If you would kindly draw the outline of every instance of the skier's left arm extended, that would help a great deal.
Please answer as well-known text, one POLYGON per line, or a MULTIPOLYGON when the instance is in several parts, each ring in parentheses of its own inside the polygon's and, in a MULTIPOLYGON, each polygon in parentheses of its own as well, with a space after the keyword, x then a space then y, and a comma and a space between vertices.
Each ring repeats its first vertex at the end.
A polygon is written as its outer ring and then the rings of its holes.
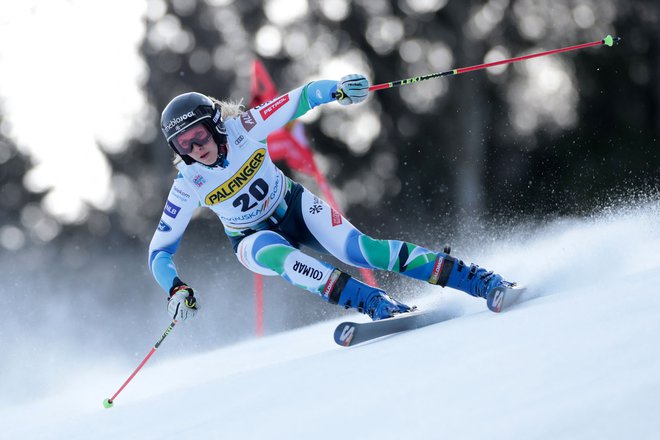
POLYGON ((175 266, 172 257, 176 253, 182 237, 199 203, 191 196, 192 190, 180 173, 174 181, 169 194, 157 229, 154 234, 149 247, 149 267, 155 279, 164 291, 169 294, 181 283, 175 266))
POLYGON ((350 74, 337 81, 331 80, 323 80, 313 81, 243 113, 240 118, 243 127, 254 140, 265 140, 270 133, 282 127, 292 120, 296 119, 317 106, 336 101, 343 105, 355 104, 363 101, 367 98, 369 83, 364 76, 357 74, 350 74))

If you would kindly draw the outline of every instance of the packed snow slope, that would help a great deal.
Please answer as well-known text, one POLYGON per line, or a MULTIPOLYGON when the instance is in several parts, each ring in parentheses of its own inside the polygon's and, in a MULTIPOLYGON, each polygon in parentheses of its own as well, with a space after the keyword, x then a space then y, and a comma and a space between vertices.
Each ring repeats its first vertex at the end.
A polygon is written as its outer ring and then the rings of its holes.
MULTIPOLYGON (((491 251, 479 256, 478 261, 528 285, 528 300, 499 315, 487 311, 484 302, 460 293, 428 288, 416 301, 420 307, 443 307, 456 317, 448 321, 348 349, 334 345, 332 334, 338 321, 327 322, 187 358, 159 360, 159 352, 167 349, 167 339, 153 358, 120 395, 111 409, 103 409, 102 400, 112 395, 138 364, 111 362, 100 355, 96 367, 82 371, 71 358, 71 375, 60 378, 68 391, 1 410, 2 439, 316 439, 660 439, 660 210, 657 202, 583 219, 563 220, 506 236, 491 251)), ((184 324, 174 329, 169 338, 187 330, 184 324)))

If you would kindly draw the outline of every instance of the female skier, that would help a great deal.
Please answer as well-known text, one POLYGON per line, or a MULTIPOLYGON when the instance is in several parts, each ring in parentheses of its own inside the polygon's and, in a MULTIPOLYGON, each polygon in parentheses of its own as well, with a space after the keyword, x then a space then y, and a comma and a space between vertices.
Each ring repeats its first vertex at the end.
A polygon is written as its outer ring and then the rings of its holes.
POLYGON ((195 316, 199 308, 199 301, 192 288, 180 279, 172 258, 195 210, 199 207, 209 208, 218 216, 240 262, 251 271, 264 275, 279 275, 289 282, 321 296, 327 302, 358 310, 376 321, 409 311, 410 307, 388 296, 383 290, 367 285, 344 272, 299 250, 301 244, 332 255, 349 265, 395 272, 436 285, 458 289, 476 297, 488 298, 488 307, 497 312, 496 293, 514 285, 497 275, 473 264, 469 266, 445 253, 432 251, 404 241, 375 239, 359 231, 344 217, 315 195, 283 174, 270 159, 266 139, 270 133, 317 106, 336 101, 343 105, 360 103, 367 98, 369 83, 363 75, 351 74, 338 81, 324 80, 311 82, 262 105, 243 112, 237 104, 219 101, 199 93, 192 92, 177 96, 162 110, 161 127, 168 144, 181 160, 177 162, 178 173, 170 190, 162 216, 149 248, 149 266, 157 282, 168 294, 168 311, 173 320, 185 320, 195 316))

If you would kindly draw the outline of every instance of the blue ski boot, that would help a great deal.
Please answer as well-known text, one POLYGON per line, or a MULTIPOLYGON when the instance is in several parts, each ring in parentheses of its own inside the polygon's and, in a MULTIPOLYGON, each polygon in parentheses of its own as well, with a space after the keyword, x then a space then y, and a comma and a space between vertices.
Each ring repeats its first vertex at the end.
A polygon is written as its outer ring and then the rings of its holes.
POLYGON ((503 296, 507 289, 513 288, 516 284, 505 280, 499 275, 473 264, 467 267, 464 262, 448 255, 438 256, 437 266, 439 262, 438 276, 436 284, 453 288, 467 293, 473 296, 478 297, 485 298, 489 309, 495 312, 500 312, 501 309, 503 296))
POLYGON ((349 308, 354 308, 372 318, 373 321, 389 318, 397 314, 411 311, 412 308, 389 297, 384 291, 366 284, 335 268, 326 285, 322 294, 325 299, 332 304, 337 304, 349 308))

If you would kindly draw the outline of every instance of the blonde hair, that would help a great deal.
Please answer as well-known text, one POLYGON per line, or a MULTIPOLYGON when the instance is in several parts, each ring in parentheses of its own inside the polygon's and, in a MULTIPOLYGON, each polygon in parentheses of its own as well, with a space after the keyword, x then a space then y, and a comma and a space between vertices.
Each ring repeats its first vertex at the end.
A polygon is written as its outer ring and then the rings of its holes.
MULTIPOLYGON (((220 100, 211 96, 208 97, 214 102, 212 103, 219 105, 221 110, 221 119, 224 121, 235 118, 239 117, 244 111, 243 101, 242 97, 239 101, 225 100, 220 100)), ((181 157, 175 153, 173 159, 173 164, 176 165, 182 161, 181 157)))
POLYGON ((239 101, 221 100, 208 96, 214 103, 219 105, 221 109, 222 119, 223 121, 232 118, 236 118, 240 116, 244 110, 243 101, 242 97, 239 101))

